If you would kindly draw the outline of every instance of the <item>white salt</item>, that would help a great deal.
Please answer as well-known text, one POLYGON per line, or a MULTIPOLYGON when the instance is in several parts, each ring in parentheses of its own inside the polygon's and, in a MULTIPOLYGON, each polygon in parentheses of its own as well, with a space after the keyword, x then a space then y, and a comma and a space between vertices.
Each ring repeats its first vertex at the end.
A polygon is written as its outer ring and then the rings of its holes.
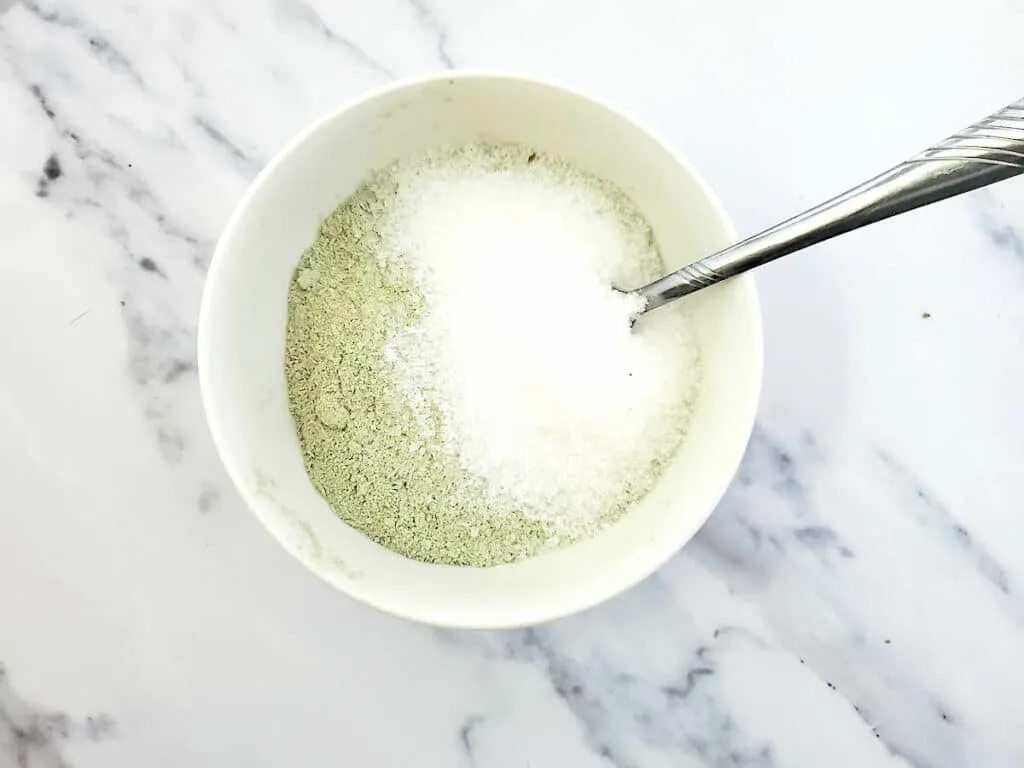
POLYGON ((604 519, 648 489, 683 438, 701 372, 689 320, 680 306, 661 309, 630 329, 638 299, 612 289, 637 287, 665 271, 649 226, 621 191, 561 161, 520 148, 475 144, 398 165, 389 171, 397 187, 390 231, 381 232, 381 259, 394 269, 407 271, 425 298, 419 323, 393 336, 386 353, 392 377, 414 407, 427 433, 439 430, 445 446, 468 472, 483 480, 496 513, 514 509, 572 532, 582 523, 604 519))

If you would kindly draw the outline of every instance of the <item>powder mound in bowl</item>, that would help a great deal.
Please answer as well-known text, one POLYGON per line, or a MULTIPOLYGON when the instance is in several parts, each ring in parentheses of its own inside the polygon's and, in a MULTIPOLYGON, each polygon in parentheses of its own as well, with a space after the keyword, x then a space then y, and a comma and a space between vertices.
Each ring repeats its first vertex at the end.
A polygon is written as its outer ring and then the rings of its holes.
POLYGON ((560 159, 519 146, 472 144, 397 163, 377 172, 323 222, 316 242, 303 254, 289 292, 286 369, 290 402, 310 480, 342 519, 377 542, 407 556, 428 562, 480 566, 512 562, 591 535, 617 520, 651 488, 684 438, 700 377, 698 353, 684 306, 665 307, 630 329, 638 301, 611 286, 637 287, 665 271, 651 228, 624 192, 560 159))

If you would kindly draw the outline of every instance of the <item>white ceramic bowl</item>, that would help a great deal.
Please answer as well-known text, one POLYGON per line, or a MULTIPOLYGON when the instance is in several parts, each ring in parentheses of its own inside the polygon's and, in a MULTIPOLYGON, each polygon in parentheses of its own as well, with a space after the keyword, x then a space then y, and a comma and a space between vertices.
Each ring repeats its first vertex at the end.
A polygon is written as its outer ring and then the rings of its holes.
POLYGON ((213 258, 203 296, 198 335, 199 378, 211 431, 224 463, 239 492, 265 526, 291 554, 334 587, 383 611, 437 625, 484 628, 533 625, 589 607, 631 586, 653 572, 694 535, 713 510, 732 479, 752 430, 762 373, 762 333, 755 287, 745 276, 690 297, 703 364, 703 381, 687 440, 653 491, 617 524, 591 540, 514 564, 484 569, 433 565, 410 560, 379 546, 338 519, 308 480, 287 403, 284 360, 287 287, 298 259, 317 234, 319 223, 374 169, 441 144, 457 144, 480 138, 525 144, 571 159, 586 170, 615 182, 629 194, 651 222, 669 268, 675 269, 734 240, 730 223, 711 192, 687 162, 622 113, 571 90, 525 78, 464 71, 399 83, 376 91, 327 115, 295 139, 260 173, 228 222, 213 258))

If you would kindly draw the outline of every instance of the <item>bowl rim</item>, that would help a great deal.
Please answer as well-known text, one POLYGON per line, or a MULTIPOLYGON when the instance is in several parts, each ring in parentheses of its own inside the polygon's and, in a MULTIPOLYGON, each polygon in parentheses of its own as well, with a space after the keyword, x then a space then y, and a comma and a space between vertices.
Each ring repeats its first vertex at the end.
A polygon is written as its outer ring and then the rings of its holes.
POLYGON ((280 535, 265 518, 249 483, 244 482, 242 468, 226 447, 228 443, 212 394, 214 388, 209 376, 211 307, 215 286, 226 258, 225 251, 240 223, 264 185, 293 152, 339 115, 391 93, 438 82, 457 80, 497 80, 542 86, 587 101, 622 118, 659 145, 693 180, 731 241, 738 239, 735 228, 721 201, 695 166, 658 132, 628 110, 584 90, 554 79, 502 70, 469 68, 434 72, 406 78, 400 78, 368 90, 323 113, 292 137, 259 171, 235 205, 220 234, 205 277, 197 324, 197 374, 204 413, 217 454, 238 494, 267 531, 299 563, 334 588, 357 601, 394 616, 434 626, 457 629, 506 629, 537 625, 582 612, 625 592, 657 572, 691 540, 715 511, 733 480, 753 433, 763 386, 764 366, 763 322, 757 288, 750 272, 730 279, 748 304, 753 335, 754 381, 744 420, 748 423, 747 436, 729 462, 736 468, 713 489, 717 500, 703 517, 696 516, 688 533, 632 574, 607 589, 580 591, 580 598, 571 605, 553 606, 495 621, 481 622, 451 614, 433 615, 428 611, 403 610, 377 598, 372 589, 363 589, 361 581, 340 581, 310 559, 295 543, 280 535))

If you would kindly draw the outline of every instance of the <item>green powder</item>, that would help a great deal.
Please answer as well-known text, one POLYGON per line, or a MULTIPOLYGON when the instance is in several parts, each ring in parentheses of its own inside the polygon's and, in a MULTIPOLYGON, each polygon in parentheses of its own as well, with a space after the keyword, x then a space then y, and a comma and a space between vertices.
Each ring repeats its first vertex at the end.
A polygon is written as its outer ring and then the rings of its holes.
POLYGON ((382 225, 388 215, 388 186, 371 179, 324 221, 314 244, 303 254, 290 287, 286 349, 286 373, 291 411, 296 423, 307 471, 315 487, 343 520, 378 543, 408 557, 427 562, 484 567, 522 559, 550 547, 555 538, 552 524, 528 519, 516 511, 502 516, 489 514, 483 482, 467 474, 443 448, 441 436, 424 431, 412 409, 384 373, 383 351, 392 335, 416 322, 422 309, 422 298, 407 278, 380 264, 374 221, 382 225))
MULTIPOLYGON (((567 430, 571 444, 553 451, 513 450, 512 457, 542 457, 545 478, 573 478, 560 497, 542 485, 543 499, 554 499, 555 514, 546 516, 505 491, 495 492, 493 467, 503 470, 510 464, 505 456, 480 468, 465 459, 481 455, 450 439, 454 431, 449 409, 458 398, 437 399, 417 375, 427 362, 445 361, 418 346, 424 320, 451 319, 431 303, 428 313, 412 248, 396 232, 396 202, 410 177, 398 163, 375 174, 323 222, 315 242, 302 254, 289 289, 285 364, 289 400, 307 472, 317 490, 341 519, 384 547, 424 562, 481 567, 513 562, 586 538, 616 521, 650 489, 683 438, 698 374, 678 376, 680 366, 698 368, 696 347, 689 352, 684 335, 659 333, 677 327, 648 321, 644 330, 662 343, 672 377, 655 379, 649 389, 664 394, 665 408, 645 418, 633 418, 633 399, 618 405, 608 417, 621 428, 624 419, 637 426, 623 442, 615 429, 567 430), (579 482, 571 460, 582 455, 615 459, 596 481, 579 482), (402 344, 412 339, 413 354, 402 354, 402 344)), ((518 147, 479 144, 430 156, 433 177, 450 183, 470 156, 479 172, 503 174, 513 167, 553 179, 569 178, 568 197, 594 201, 599 214, 623 221, 624 240, 610 249, 626 271, 601 278, 604 284, 641 285, 664 271, 650 227, 621 191, 554 158, 518 147), (464 163, 457 167, 444 164, 453 157, 464 163)), ((525 417, 515 423, 541 424, 533 433, 546 435, 544 423, 525 417)), ((504 373, 471 352, 468 359, 504 373)), ((506 414, 507 400, 486 412, 506 414)), ((517 317, 514 307, 494 317, 517 317)), ((621 353, 607 359, 627 359, 621 353)))

